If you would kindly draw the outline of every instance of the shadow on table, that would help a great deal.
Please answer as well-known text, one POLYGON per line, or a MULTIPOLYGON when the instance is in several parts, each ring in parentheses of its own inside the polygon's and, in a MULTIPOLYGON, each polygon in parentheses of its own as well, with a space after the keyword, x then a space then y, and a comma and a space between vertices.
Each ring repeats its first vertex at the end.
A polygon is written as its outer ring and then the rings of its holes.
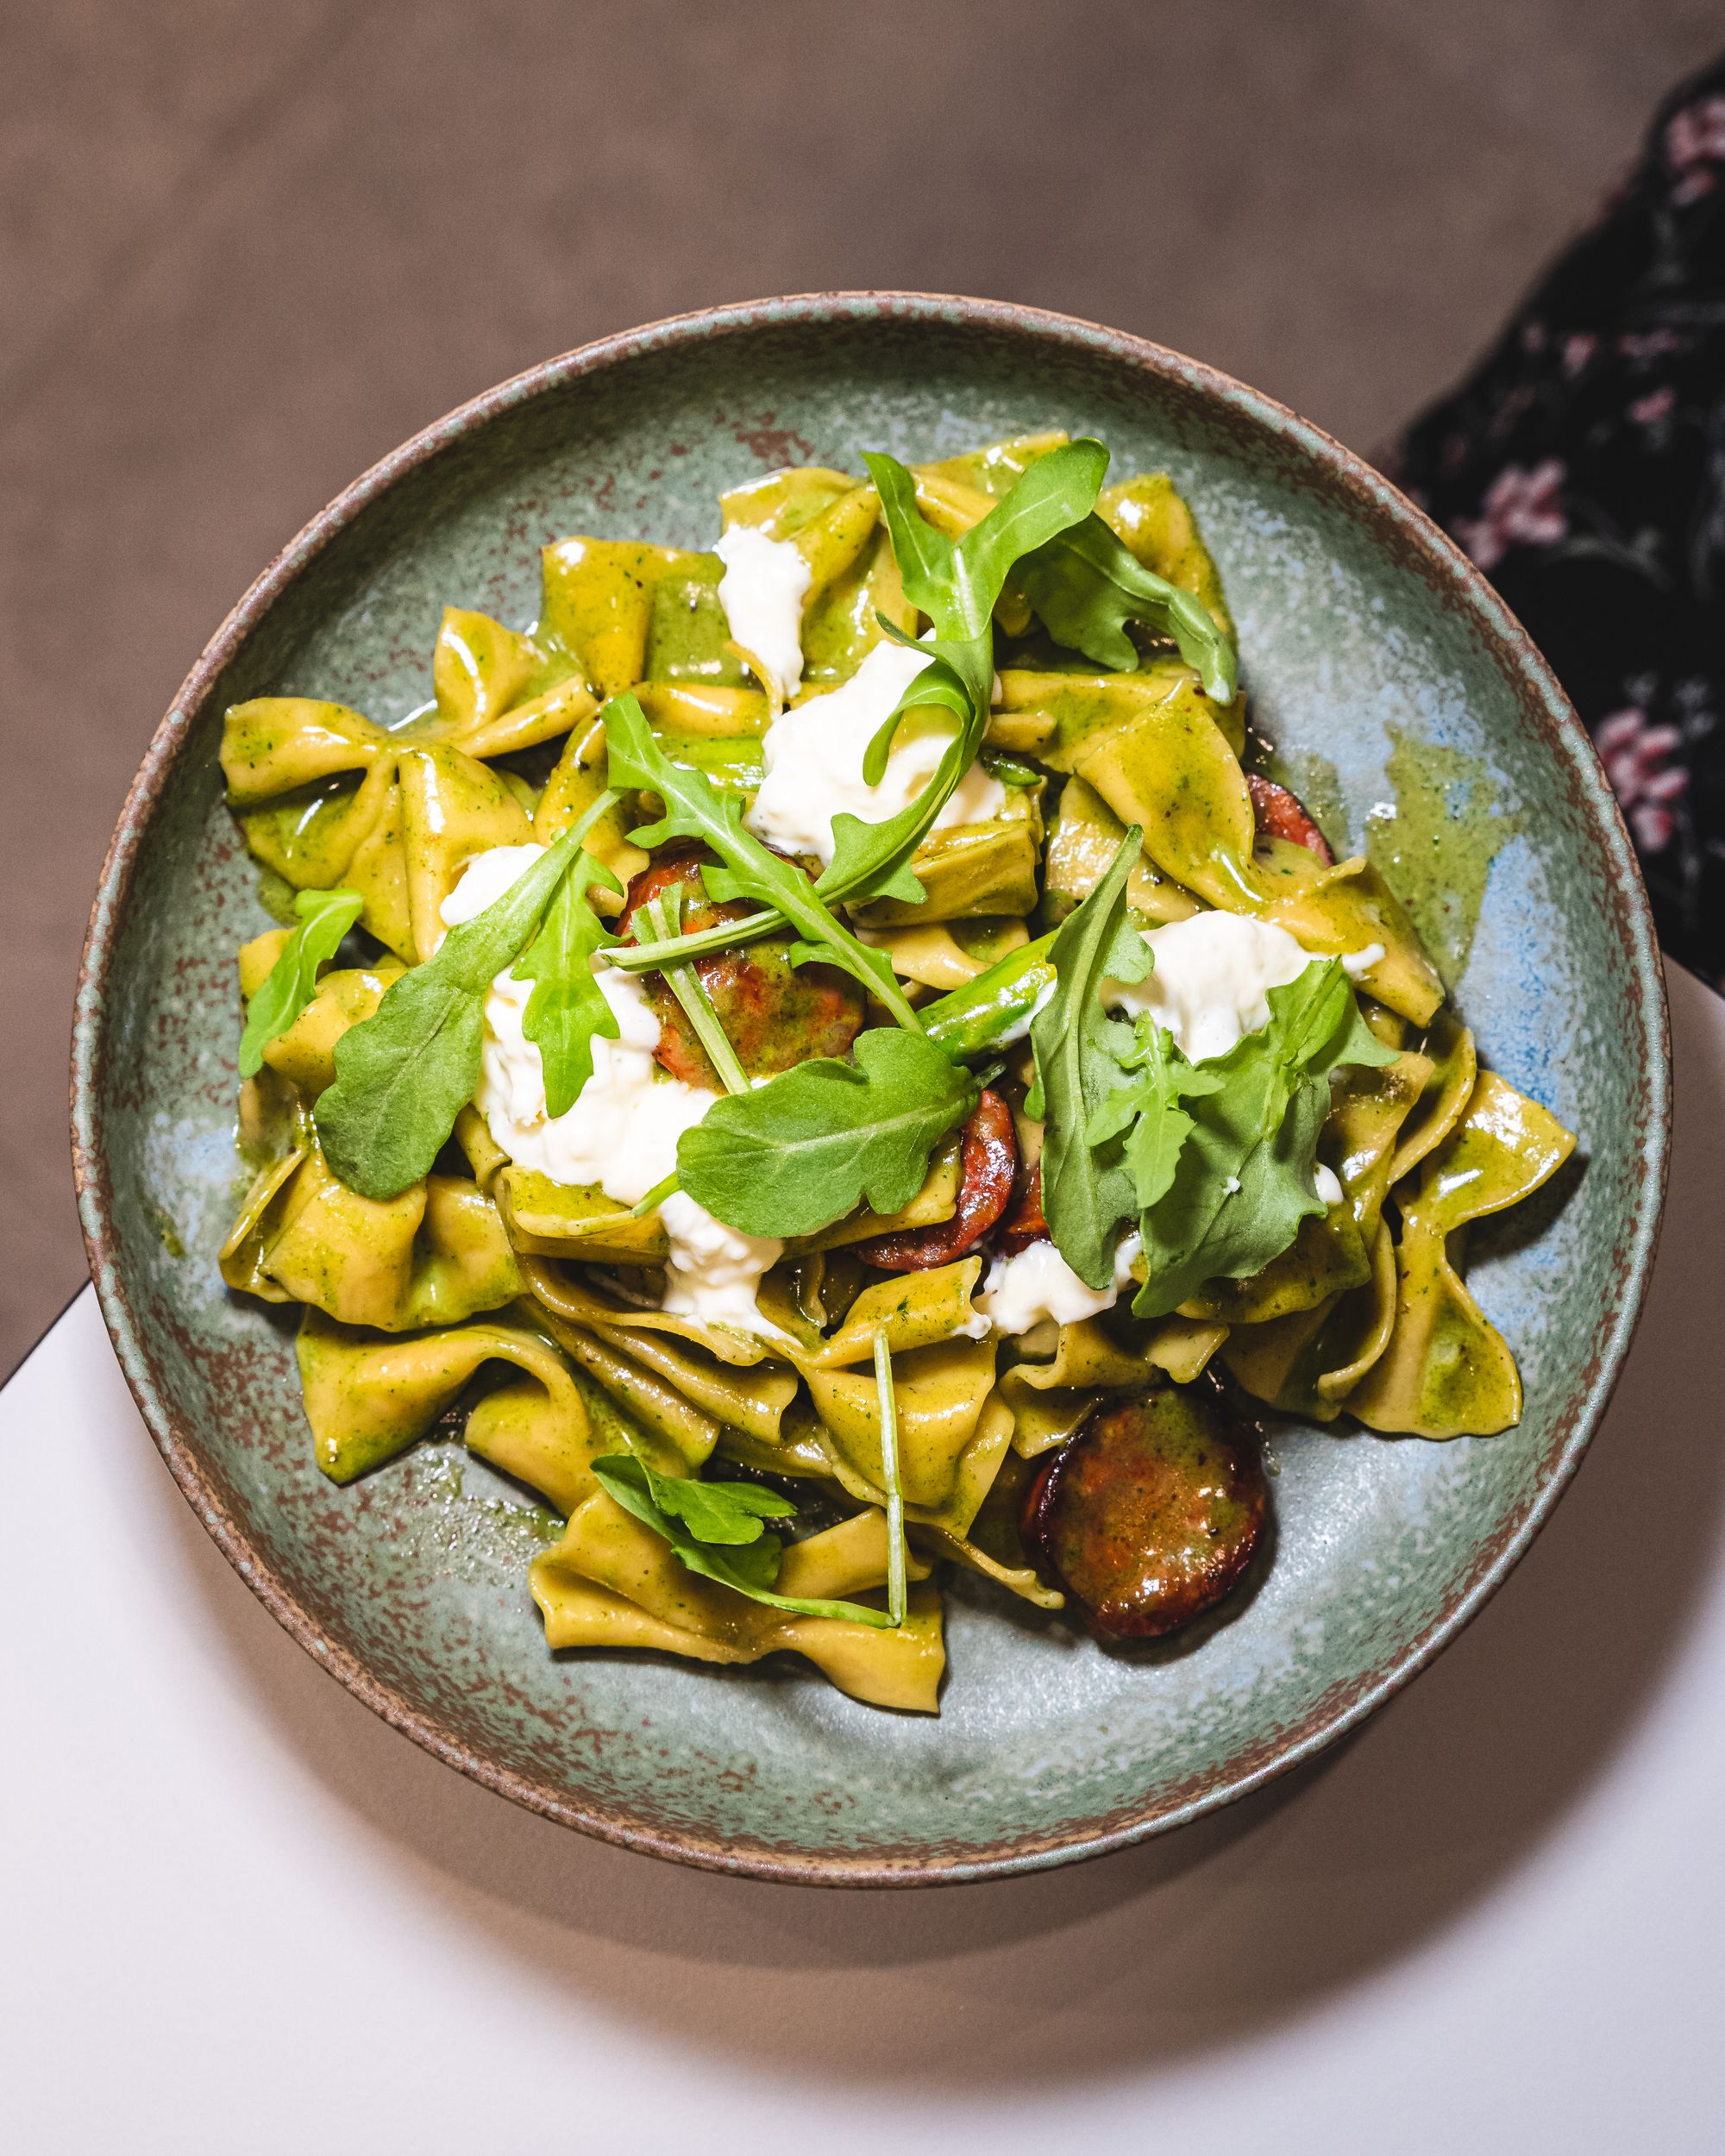
POLYGON ((1056 2084, 1223 2047, 1309 2009, 1432 1942, 1537 1855, 1622 1752, 1677 1658, 1718 1553, 1725 1458, 1713 1426, 1719 1240, 1713 1224, 1725 1213, 1725 1079, 1699 1035, 1705 1009, 1692 993, 1674 1012, 1685 1092, 1673 1176, 1674 1216, 1635 1351, 1596 1455, 1528 1564, 1451 1654, 1351 1743, 1233 1810, 1136 1849, 1078 1869, 936 1892, 847 1893, 759 1884, 682 1871, 579 1839, 450 1774, 330 1684, 262 1617, 157 1477, 225 1633, 298 1754, 455 1919, 586 2004, 753 2068, 939 2095, 1056 2084))

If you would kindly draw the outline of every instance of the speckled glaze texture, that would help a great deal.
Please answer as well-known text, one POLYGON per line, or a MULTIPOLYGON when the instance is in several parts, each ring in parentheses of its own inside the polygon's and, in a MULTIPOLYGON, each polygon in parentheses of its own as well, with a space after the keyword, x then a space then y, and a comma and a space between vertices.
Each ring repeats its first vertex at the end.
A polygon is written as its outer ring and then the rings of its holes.
POLYGON ((1647 1275, 1663 1194, 1669 1086, 1662 977, 1633 856, 1594 755, 1548 671, 1489 588, 1433 527, 1371 470, 1273 402, 1175 354, 1102 329, 995 303, 867 293, 767 301, 660 324, 552 361, 453 414, 373 470, 310 525, 249 592, 200 659, 154 742, 117 830, 92 914, 73 1044, 73 1142, 91 1265, 116 1350, 164 1459, 222 1550, 279 1620, 365 1702, 450 1764, 549 1817, 638 1849, 724 1870, 832 1883, 927 1883, 1052 1865, 1169 1828, 1242 1794, 1333 1740, 1433 1658, 1509 1572, 1576 1468, 1622 1361, 1647 1275), (790 1661, 719 1671, 652 1657, 548 1653, 524 1574, 547 1526, 520 1493, 450 1445, 431 1445, 345 1491, 317 1473, 283 1319, 224 1293, 215 1257, 243 1180, 232 1149, 237 1043, 234 947, 265 924, 216 764, 223 708, 259 693, 332 696, 388 722, 426 698, 432 640, 446 601, 530 621, 541 543, 570 531, 708 544, 719 489, 788 461, 857 466, 865 447, 922 458, 1050 425, 1102 436, 1120 473, 1167 467, 1194 500, 1226 577, 1259 723, 1283 748, 1336 763, 1355 831, 1383 794, 1390 727, 1483 757, 1527 827, 1496 862, 1460 1001, 1490 1062, 1579 1132, 1579 1158, 1537 1200, 1475 1239, 1471 1284, 1521 1363, 1528 1407, 1514 1433, 1440 1445, 1293 1426, 1276 1438, 1276 1547, 1254 1589, 1177 1645, 1115 1654, 959 1576, 950 1595, 950 1675, 938 1721, 871 1711, 790 1661))

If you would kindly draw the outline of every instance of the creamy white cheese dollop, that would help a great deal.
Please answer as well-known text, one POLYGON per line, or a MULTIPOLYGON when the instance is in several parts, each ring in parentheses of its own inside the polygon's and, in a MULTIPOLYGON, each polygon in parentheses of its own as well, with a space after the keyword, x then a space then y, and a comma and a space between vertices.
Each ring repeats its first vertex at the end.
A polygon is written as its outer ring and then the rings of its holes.
POLYGON ((476 918, 496 902, 548 849, 537 843, 494 847, 471 857, 440 906, 440 918, 446 930, 476 918))
POLYGON ((1038 1241, 1016 1255, 994 1258, 975 1303, 1000 1334, 1023 1335, 1051 1318, 1058 1324, 1075 1322, 1112 1308, 1132 1278, 1131 1268, 1141 1248, 1141 1236, 1135 1231, 1124 1237, 1116 1249, 1114 1281, 1107 1290, 1095 1291, 1070 1268, 1051 1241, 1038 1241))
MULTIPOLYGON (((907 714, 896 736, 881 782, 872 788, 862 779, 862 762, 868 743, 929 659, 888 639, 875 645, 848 681, 775 718, 762 740, 764 780, 743 820, 765 842, 785 853, 814 855, 829 864, 834 854, 833 817, 845 812, 866 822, 880 822, 904 809, 926 787, 953 735, 953 716, 933 706, 907 714)), ((979 764, 973 764, 934 821, 936 829, 994 818, 1006 807, 1006 789, 979 764)))
POLYGON ((1146 1012, 1170 1032, 1188 1059, 1195 1062, 1224 1055, 1245 1035, 1269 1024, 1268 991, 1294 981, 1314 958, 1289 933, 1277 925, 1244 915, 1214 910, 1149 931, 1144 937, 1154 957, 1153 970, 1142 982, 1105 981, 1102 995, 1111 1007, 1132 1016, 1146 1012))
POLYGON ((718 593, 734 641, 750 656, 775 705, 784 703, 800 683, 803 662, 800 638, 802 605, 812 580, 809 564, 794 543, 773 540, 756 527, 737 525, 724 531, 713 550, 725 567, 718 593))
MULTIPOLYGON (((675 1168, 676 1144, 683 1131, 700 1122, 717 1095, 668 1076, 653 1060, 661 1027, 640 982, 618 968, 605 967, 595 975, 599 989, 618 1022, 618 1039, 593 1039, 593 1072, 572 1106, 561 1116, 549 1115, 540 1052, 522 1030, 532 985, 506 968, 495 977, 486 999, 480 1077, 474 1101, 498 1145, 516 1163, 566 1186, 596 1186, 618 1203, 635 1205, 675 1168)), ((669 1245, 664 1308, 773 1338, 780 1332, 755 1307, 759 1282, 783 1250, 780 1240, 745 1236, 720 1223, 681 1192, 660 1208, 669 1245)), ((492 849, 472 859, 441 909, 446 926, 473 918, 499 897, 545 849, 530 845, 492 849)))
POLYGON ((1342 954, 1342 963, 1352 981, 1357 983, 1384 958, 1386 954, 1384 945, 1374 942, 1357 951, 1342 954))

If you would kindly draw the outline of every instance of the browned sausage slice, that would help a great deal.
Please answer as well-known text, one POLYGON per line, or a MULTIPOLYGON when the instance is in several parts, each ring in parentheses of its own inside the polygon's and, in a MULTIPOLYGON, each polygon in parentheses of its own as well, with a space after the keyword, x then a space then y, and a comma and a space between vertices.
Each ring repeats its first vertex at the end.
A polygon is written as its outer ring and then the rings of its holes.
POLYGON ((1312 851, 1327 865, 1333 865, 1333 849, 1298 797, 1285 787, 1257 774, 1246 774, 1258 835, 1282 839, 1312 851))
MULTIPOLYGON (((861 1029, 864 1013, 862 993, 837 968, 815 963, 795 968, 788 961, 791 937, 779 936, 698 959, 693 966, 745 1073, 756 1077, 774 1075, 812 1057, 843 1057, 861 1029)), ((637 909, 674 885, 686 886, 682 926, 689 933, 746 917, 758 909, 742 901, 715 905, 706 899, 697 876, 705 858, 699 848, 684 845, 666 849, 628 885, 618 931, 633 940, 637 909)), ((679 1004, 658 975, 649 975, 644 984, 662 1031, 655 1057, 673 1077, 716 1091, 721 1081, 679 1004)))
POLYGON ((961 1159, 961 1180, 955 1213, 948 1220, 857 1244, 854 1251, 866 1264, 894 1272, 930 1269, 950 1263, 971 1248, 1000 1219, 1013 1190, 1018 1159, 1014 1125, 1009 1106, 997 1093, 985 1087, 964 1127, 961 1159))
POLYGON ((1049 1229, 1043 1212, 1039 1163, 1026 1166, 1022 1162, 1014 1182, 1011 1202, 999 1226, 994 1246, 1002 1256, 1013 1257, 1049 1237, 1049 1229))
POLYGON ((1248 1434, 1228 1419, 1206 1388, 1172 1387, 1099 1406, 1065 1446, 1052 1455, 1026 1490, 1020 1522, 1025 1548, 1074 1596, 1094 1633, 1104 1640, 1160 1635, 1177 1628, 1220 1603, 1243 1576, 1260 1539, 1266 1514, 1266 1488, 1258 1448, 1248 1434))

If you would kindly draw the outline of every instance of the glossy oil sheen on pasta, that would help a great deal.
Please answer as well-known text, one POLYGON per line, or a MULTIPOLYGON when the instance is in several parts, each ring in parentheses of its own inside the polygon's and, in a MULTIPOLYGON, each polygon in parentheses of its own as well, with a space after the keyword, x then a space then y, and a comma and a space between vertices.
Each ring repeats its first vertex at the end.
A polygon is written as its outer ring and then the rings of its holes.
MULTIPOLYGON (((957 1563, 1044 1607, 1059 1602, 1018 1542, 1018 1500, 1035 1462, 1120 1393, 1215 1379, 1280 1412, 1433 1438, 1511 1429, 1521 1408, 1515 1362, 1461 1278, 1465 1228, 1537 1188, 1573 1144, 1549 1114, 1484 1069, 1390 883, 1366 857, 1334 863, 1255 826, 1245 697, 1218 705, 1174 650, 1147 642, 1132 672, 1107 672, 1048 640, 1010 589, 995 613, 996 691, 982 755, 913 862, 925 898, 874 899, 852 918, 919 1000, 959 987, 1074 912, 1136 824, 1144 839, 1126 892, 1133 924, 1151 933, 1217 912, 1258 923, 1306 954, 1346 956, 1385 1062, 1338 1072, 1318 1149, 1330 1202, 1257 1275, 1211 1280, 1166 1318, 1137 1319, 1123 1300, 1044 1323, 1033 1298, 1010 1334, 991 1326, 986 1250, 909 1274, 875 1271, 855 1253, 869 1238, 951 1219, 960 1195, 957 1138, 936 1149, 923 1189, 891 1220, 862 1213, 782 1248, 759 1284, 757 1328, 662 1307, 668 1239, 662 1215, 511 1158, 493 1119, 470 1106, 424 1179, 382 1200, 349 1189, 324 1160, 312 1112, 336 1075, 336 1044, 442 941, 445 903, 477 856, 549 844, 606 793, 605 701, 631 690, 671 760, 706 774, 771 843, 825 859, 806 741, 825 697, 868 698, 870 673, 894 684, 843 730, 857 768, 836 770, 830 804, 858 814, 861 749, 908 676, 881 624, 917 635, 874 486, 834 469, 777 472, 723 498, 721 553, 571 536, 544 548, 542 610, 530 630, 450 607, 432 654, 433 701, 392 729, 337 703, 265 697, 229 711, 223 755, 230 804, 273 893, 348 889, 363 901, 358 931, 242 1089, 241 1144, 257 1175, 221 1256, 232 1289, 304 1308, 298 1357, 317 1463, 342 1483, 377 1469, 456 1415, 473 1452, 539 1493, 565 1525, 530 1570, 551 1646, 646 1647, 728 1664, 791 1649, 859 1699, 932 1710, 944 1672, 939 1567, 957 1563), (887 1506, 896 1478, 909 1550, 909 1607, 895 1627, 781 1608, 699 1575, 599 1483, 593 1460, 627 1451, 673 1478, 731 1465, 804 1495, 820 1526, 788 1545, 774 1587, 780 1597, 881 1604, 891 1549, 887 1506), (887 1469, 875 1344, 891 1353, 898 1476, 887 1469)), ((1197 599, 1232 634, 1221 580, 1189 509, 1164 477, 1148 474, 1108 486, 1098 511, 1139 561, 1197 599)), ((938 530, 963 534, 1058 436, 1038 436, 918 469, 918 507, 938 530)), ((605 811, 586 843, 621 887, 649 865, 630 834, 649 818, 627 799, 605 811)), ((906 729, 879 794, 883 816, 916 792, 933 759, 906 729)), ((289 938, 285 926, 241 950, 241 993, 255 996, 289 938)), ((1005 1076, 1028 1150, 1025 1053, 1007 1044, 1005 1076)))

